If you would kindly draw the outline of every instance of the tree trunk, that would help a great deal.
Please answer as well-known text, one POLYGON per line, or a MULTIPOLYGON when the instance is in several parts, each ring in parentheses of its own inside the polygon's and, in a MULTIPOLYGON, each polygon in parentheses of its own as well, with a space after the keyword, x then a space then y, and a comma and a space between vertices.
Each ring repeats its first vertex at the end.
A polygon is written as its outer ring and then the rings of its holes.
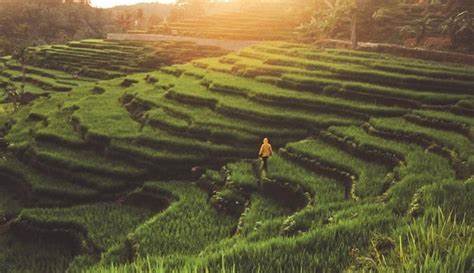
POLYGON ((352 49, 357 49, 358 47, 357 27, 357 14, 355 11, 352 16, 351 25, 351 37, 352 49))
POLYGON ((416 43, 416 46, 420 45, 424 38, 425 37, 426 29, 425 23, 423 23, 420 33, 417 35, 415 43, 416 43))

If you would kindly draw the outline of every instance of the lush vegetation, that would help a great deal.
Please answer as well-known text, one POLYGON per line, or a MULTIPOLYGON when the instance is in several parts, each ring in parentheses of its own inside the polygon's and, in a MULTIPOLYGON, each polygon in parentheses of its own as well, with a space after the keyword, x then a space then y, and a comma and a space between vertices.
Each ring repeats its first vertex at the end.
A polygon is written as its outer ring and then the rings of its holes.
POLYGON ((316 0, 308 4, 311 16, 310 20, 305 20, 299 28, 302 38, 309 40, 317 40, 323 38, 349 39, 354 25, 360 40, 366 42, 374 42, 400 44, 411 47, 421 47, 433 49, 465 51, 472 52, 472 36, 474 32, 474 5, 472 1, 460 0, 420 0, 416 1, 408 0, 316 0))
MULTIPOLYGON (((74 41, 64 45, 46 45, 25 49, 21 62, 17 58, 5 57, 0 59, 0 86, 6 90, 3 94, 3 100, 16 104, 24 104, 36 98, 46 96, 51 93, 67 92, 78 86, 93 86, 92 93, 102 94, 105 90, 99 86, 94 86, 94 81, 122 77, 130 73, 142 72, 158 68, 167 65, 186 62, 196 57, 215 56, 223 55, 225 51, 218 48, 207 46, 200 46, 187 42, 175 42, 137 43, 129 42, 125 43, 107 42, 100 40, 88 39, 90 40, 74 41)), ((131 84, 125 81, 124 85, 131 84)), ((148 81, 154 81, 151 77, 148 81)))
POLYGON ((407 59, 380 54, 336 49, 319 49, 308 45, 283 42, 266 42, 232 53, 188 43, 168 42, 148 43, 84 40, 63 45, 38 46, 27 49, 25 71, 14 57, 3 57, 0 90, 5 91, 0 116, 2 122, 0 172, 0 244, 11 246, 0 252, 0 269, 9 272, 260 272, 471 272, 473 255, 474 170, 473 137, 474 67, 407 59), (275 153, 269 160, 269 172, 262 172, 257 149, 263 137, 270 137, 275 153), (32 95, 22 104, 18 104, 9 93, 13 87, 32 95))
POLYGON ((68 4, 64 5, 59 1, 38 0, 36 1, 0 1, 0 55, 10 54, 21 51, 25 47, 33 45, 63 42, 74 39, 95 38, 102 38, 110 28, 113 23, 107 12, 84 5, 74 5, 68 4))

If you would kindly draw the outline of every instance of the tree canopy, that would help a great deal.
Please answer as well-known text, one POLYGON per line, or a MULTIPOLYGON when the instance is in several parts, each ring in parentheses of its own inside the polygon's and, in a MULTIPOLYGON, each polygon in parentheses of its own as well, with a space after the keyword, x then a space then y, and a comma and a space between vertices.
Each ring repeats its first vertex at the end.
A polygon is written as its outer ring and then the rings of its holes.
POLYGON ((11 1, 0 4, 0 49, 1 55, 13 53, 16 49, 36 44, 64 42, 68 40, 84 38, 101 37, 107 32, 107 28, 111 22, 107 15, 107 11, 97 9, 84 5, 65 5, 48 1, 11 1))

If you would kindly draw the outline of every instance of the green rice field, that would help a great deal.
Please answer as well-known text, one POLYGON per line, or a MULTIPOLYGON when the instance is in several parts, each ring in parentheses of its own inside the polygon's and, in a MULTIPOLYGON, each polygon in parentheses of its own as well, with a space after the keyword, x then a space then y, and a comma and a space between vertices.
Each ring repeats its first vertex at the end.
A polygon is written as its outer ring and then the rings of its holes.
POLYGON ((186 42, 123 42, 100 40, 82 40, 66 44, 32 47, 27 50, 27 66, 8 56, 0 59, 0 273, 92 273, 165 272, 356 273, 368 272, 471 273, 474 269, 474 66, 439 63, 375 53, 328 48, 285 42, 264 42, 233 52, 186 42), (268 162, 268 171, 264 171, 258 158, 258 149, 264 137, 270 138, 274 153, 268 162), (21 89, 22 84, 29 103, 13 108, 7 89, 21 89))

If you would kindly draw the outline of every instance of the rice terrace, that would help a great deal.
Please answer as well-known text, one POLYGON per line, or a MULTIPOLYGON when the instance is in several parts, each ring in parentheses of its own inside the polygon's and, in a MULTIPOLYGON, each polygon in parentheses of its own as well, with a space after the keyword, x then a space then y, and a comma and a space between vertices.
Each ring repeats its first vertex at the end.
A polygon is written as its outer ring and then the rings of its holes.
POLYGON ((0 0, 0 273, 173 273, 258 273, 474 273, 474 2, 458 0, 420 1, 398 0, 315 0, 231 1, 181 0, 171 3, 134 3, 139 1, 120 1, 0 0))

